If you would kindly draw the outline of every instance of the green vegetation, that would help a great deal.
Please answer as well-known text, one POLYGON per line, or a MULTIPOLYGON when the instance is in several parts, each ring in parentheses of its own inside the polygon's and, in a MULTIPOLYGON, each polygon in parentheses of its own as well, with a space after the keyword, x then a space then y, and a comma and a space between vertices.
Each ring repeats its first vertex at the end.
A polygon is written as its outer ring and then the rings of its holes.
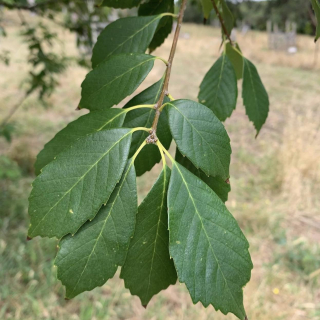
MULTIPOLYGON (((251 34, 260 41, 252 51, 247 38, 239 38, 245 52, 254 61, 260 60, 258 68, 271 98, 272 110, 270 118, 258 139, 254 140, 254 128, 250 128, 240 101, 233 117, 227 120, 226 126, 233 144, 231 182, 232 188, 227 204, 231 209, 251 244, 250 249, 254 266, 251 282, 245 289, 247 311, 249 318, 264 319, 316 319, 320 316, 319 287, 319 241, 318 220, 320 174, 318 164, 320 152, 317 142, 320 137, 318 121, 319 117, 318 102, 320 77, 318 71, 305 70, 302 57, 312 57, 312 37, 298 39, 306 49, 301 54, 285 63, 291 63, 292 67, 281 67, 281 53, 278 60, 270 60, 270 55, 265 55, 266 42, 263 33, 251 34)), ((17 128, 11 145, 1 139, 1 149, 12 164, 11 170, 17 172, 14 177, 2 177, 0 184, 0 224, 0 263, 1 267, 0 318, 25 320, 42 319, 66 320, 73 319, 90 320, 94 318, 101 320, 134 318, 143 319, 218 319, 235 319, 217 314, 211 306, 206 310, 198 304, 194 307, 184 285, 171 287, 150 302, 147 309, 142 308, 138 298, 131 298, 121 279, 117 276, 101 288, 85 293, 70 301, 64 301, 65 290, 57 279, 53 259, 57 250, 57 241, 50 239, 26 241, 26 234, 28 226, 27 209, 27 198, 34 175, 32 170, 36 155, 43 145, 71 120, 76 118, 73 110, 78 104, 79 86, 85 71, 75 65, 69 71, 67 76, 59 79, 62 84, 49 100, 55 106, 47 110, 43 109, 36 98, 31 97, 13 119, 17 128)), ((171 89, 178 98, 184 96, 188 87, 188 97, 195 99, 202 76, 212 63, 212 53, 219 42, 219 30, 185 24, 181 33, 188 33, 196 45, 190 46, 190 40, 182 38, 173 71, 171 89), (213 32, 216 36, 215 41, 209 42, 213 32), (209 43, 204 54, 202 47, 209 43), (197 59, 201 50, 202 59, 197 59), (186 70, 185 63, 191 67, 186 70)), ((138 179, 138 193, 140 201, 145 197, 162 168, 156 167, 153 171, 138 179)), ((11 71, 7 78, 12 84, 24 75, 18 72, 24 65, 20 58, 16 68, 1 66, 1 73, 11 71)), ((162 62, 157 62, 141 91, 158 79, 162 70, 162 62)), ((14 98, 2 89, 0 115, 5 115, 5 107, 9 102, 14 103, 14 98)), ((170 40, 154 54, 163 55, 169 49, 170 40)), ((72 37, 60 35, 69 44, 72 37)), ((1 81, 1 88, 5 89, 8 83, 1 81)), ((12 26, 8 31, 14 34, 15 30, 12 26)))

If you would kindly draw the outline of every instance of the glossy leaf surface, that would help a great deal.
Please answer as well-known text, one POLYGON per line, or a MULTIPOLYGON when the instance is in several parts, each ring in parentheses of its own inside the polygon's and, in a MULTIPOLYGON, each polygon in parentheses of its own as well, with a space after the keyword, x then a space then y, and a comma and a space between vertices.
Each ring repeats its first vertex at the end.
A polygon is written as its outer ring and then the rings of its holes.
MULTIPOLYGON (((160 14, 165 13, 174 13, 174 0, 149 0, 151 1, 141 4, 138 12, 139 16, 144 16, 160 14)), ((161 19, 159 24, 152 40, 149 46, 150 53, 153 51, 162 44, 171 32, 173 23, 173 16, 166 16, 161 19)))
POLYGON ((225 203, 228 199, 228 194, 231 190, 230 184, 227 180, 227 182, 220 177, 216 177, 208 176, 200 169, 197 169, 187 157, 183 157, 179 150, 177 148, 176 151, 175 159, 178 163, 182 165, 192 173, 195 175, 207 184, 219 197, 225 203))
POLYGON ((80 138, 92 133, 103 130, 121 127, 123 123, 126 113, 125 111, 117 109, 112 109, 108 110, 103 110, 95 111, 80 117, 74 121, 69 123, 68 125, 56 134, 54 138, 47 143, 42 151, 38 154, 35 166, 35 170, 37 175, 39 174, 41 169, 50 162, 61 152, 71 145, 80 138))
POLYGON ((118 19, 110 24, 101 32, 93 49, 92 60, 92 66, 94 67, 102 61, 115 54, 124 53, 144 53, 148 47, 152 39, 157 28, 162 15, 157 16, 143 17, 130 17, 118 19))
POLYGON ((229 178, 229 169, 231 153, 230 140, 224 127, 212 111, 203 105, 190 100, 176 100, 169 103, 166 107, 168 111, 170 130, 179 150, 183 155, 187 156, 196 167, 202 169, 207 175, 218 176, 224 179, 229 178))
POLYGON ((81 86, 82 86, 81 99, 79 107, 94 110, 109 108, 117 104, 130 94, 134 92, 150 72, 154 64, 155 57, 144 54, 118 54, 111 57, 105 61, 101 62, 97 67, 87 74, 87 75, 81 86))
POLYGON ((223 121, 230 117, 236 106, 238 92, 236 75, 232 64, 226 54, 223 54, 214 64, 206 74, 200 86, 200 90, 198 98, 200 102, 210 108, 218 118, 219 120, 223 121))
POLYGON ((124 279, 126 288, 130 290, 131 294, 139 296, 142 305, 147 305, 153 296, 170 285, 175 284, 177 277, 173 262, 169 254, 169 238, 167 208, 167 192, 170 176, 170 169, 165 166, 150 192, 139 207, 134 237, 131 242, 126 260, 121 272, 121 278, 124 279))
POLYGON ((118 266, 123 264, 125 260, 130 239, 134 232, 135 218, 137 210, 137 199, 136 180, 133 159, 128 164, 119 183, 118 183, 107 204, 101 208, 94 220, 88 222, 73 236, 69 235, 63 238, 59 245, 59 251, 55 263, 58 268, 57 276, 66 287, 66 297, 70 299, 74 297, 82 292, 91 290, 98 286, 102 286, 106 281, 114 276, 118 266))
POLYGON ((120 179, 128 157, 132 134, 129 129, 113 129, 97 132, 80 139, 72 146, 58 155, 56 159, 47 165, 39 176, 35 179, 29 201, 29 213, 31 220, 28 236, 32 238, 39 235, 45 237, 55 237, 60 238, 69 233, 73 234, 88 220, 94 218, 103 203, 107 202, 116 184, 120 179))
POLYGON ((206 308, 210 303, 218 310, 225 314, 232 312, 240 319, 245 320, 245 311, 243 305, 243 293, 242 289, 250 279, 252 266, 250 255, 248 251, 248 243, 236 221, 216 194, 202 181, 182 166, 175 162, 173 165, 168 194, 170 245, 170 253, 173 258, 180 282, 185 282, 194 303, 201 302, 206 308))
POLYGON ((248 60, 244 58, 244 69, 243 80, 242 95, 244 104, 246 109, 246 113, 251 121, 252 121, 257 131, 257 135, 265 122, 268 116, 269 108, 269 100, 267 92, 261 80, 257 70, 255 66, 248 60))

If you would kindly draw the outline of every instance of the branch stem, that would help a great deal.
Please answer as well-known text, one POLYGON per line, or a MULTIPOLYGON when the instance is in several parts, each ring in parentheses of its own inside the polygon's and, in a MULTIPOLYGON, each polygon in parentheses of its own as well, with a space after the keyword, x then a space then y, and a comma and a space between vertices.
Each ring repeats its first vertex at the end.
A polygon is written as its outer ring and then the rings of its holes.
POLYGON ((167 65, 167 69, 165 74, 165 78, 162 90, 158 101, 155 107, 156 113, 155 111, 155 115, 152 126, 152 131, 155 135, 156 132, 159 119, 161 111, 160 109, 163 103, 164 98, 168 93, 168 89, 171 72, 174 57, 180 32, 181 27, 187 0, 182 0, 179 13, 178 20, 174 36, 170 53, 167 65))
POLYGON ((25 95, 17 104, 13 106, 10 110, 8 114, 2 121, 0 124, 0 129, 5 127, 11 118, 16 112, 23 104, 26 99, 28 96, 29 95, 25 95))
POLYGON ((230 35, 227 30, 226 26, 224 22, 224 20, 221 14, 215 1, 216 0, 211 0, 213 7, 217 15, 222 27, 224 33, 227 38, 230 42, 232 45, 232 41, 230 35))

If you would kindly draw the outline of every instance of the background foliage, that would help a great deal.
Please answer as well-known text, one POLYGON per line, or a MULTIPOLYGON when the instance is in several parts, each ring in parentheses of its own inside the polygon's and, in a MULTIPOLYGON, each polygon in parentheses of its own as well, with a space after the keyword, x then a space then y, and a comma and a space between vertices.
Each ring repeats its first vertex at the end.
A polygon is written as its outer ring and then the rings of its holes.
MULTIPOLYGON (((303 316, 316 319, 319 314, 316 297, 317 293, 317 276, 313 273, 320 268, 315 258, 319 251, 317 244, 316 218, 317 199, 314 187, 318 185, 317 148, 313 148, 318 134, 316 116, 317 73, 307 69, 312 51, 307 45, 312 39, 300 38, 306 49, 296 58, 288 61, 280 56, 266 55, 259 49, 265 47, 264 34, 251 34, 260 38, 261 44, 250 47, 250 39, 241 39, 248 44, 248 56, 261 61, 260 67, 268 88, 275 97, 272 102, 275 108, 270 125, 258 143, 258 150, 253 148, 252 133, 241 110, 236 112, 236 118, 227 122, 232 139, 236 141, 234 177, 240 189, 234 191, 229 201, 253 243, 254 259, 259 262, 248 299, 253 302, 249 312, 262 319, 272 310, 272 316, 296 318, 303 316), (306 102, 304 98, 305 89, 309 92, 308 105, 315 107, 304 113, 301 108, 306 102), (280 154, 274 152, 280 141, 284 147, 280 154), (296 87, 292 96, 292 83, 301 83, 301 88, 296 87), (295 109, 284 110, 289 100, 295 109), (251 171, 259 173, 259 178, 252 178, 251 171), (269 155, 262 159, 260 152, 269 155), (287 62, 287 68, 278 66, 287 62), (238 129, 244 134, 239 138, 238 129), (296 220, 291 218, 294 211, 296 220), (313 139, 308 138, 311 131, 313 139), (292 206, 288 207, 289 199, 292 206), (301 145, 296 142, 301 139, 301 145), (304 127, 306 121, 309 125, 304 127)), ((47 257, 50 261, 54 255, 52 241, 38 242, 25 246, 25 226, 20 223, 25 217, 26 191, 29 187, 34 155, 41 145, 65 124, 65 119, 74 117, 68 110, 69 105, 76 106, 79 83, 84 71, 73 66, 68 77, 60 80, 64 85, 52 99, 59 104, 46 113, 40 109, 35 99, 18 118, 20 126, 17 137, 9 148, 4 144, 9 156, 5 158, 6 172, 14 173, 3 177, 4 196, 1 201, 5 219, 1 220, 3 238, 1 244, 5 268, 2 275, 7 277, 7 285, 2 288, 1 297, 5 297, 1 312, 7 317, 34 319, 34 314, 45 319, 51 317, 90 319, 94 316, 100 319, 126 317, 134 313, 137 318, 147 317, 155 313, 164 318, 181 316, 182 311, 186 317, 194 318, 195 313, 209 319, 211 311, 193 310, 183 290, 179 288, 168 298, 163 296, 159 302, 152 304, 149 311, 142 315, 140 309, 131 304, 127 297, 127 291, 122 291, 116 279, 111 285, 112 289, 108 285, 100 291, 105 299, 99 301, 95 295, 88 294, 89 299, 97 301, 94 305, 85 297, 65 305, 51 290, 55 280, 50 262, 38 265, 47 257), (68 83, 76 80, 72 93, 69 89, 68 83), (38 128, 43 131, 43 137, 37 137, 38 128), (20 290, 21 294, 11 294, 20 290), (111 310, 106 316, 106 309, 111 310)), ((199 66, 193 57, 200 56, 200 50, 207 42, 213 30, 185 25, 185 29, 199 49, 188 50, 191 41, 183 40, 182 45, 188 53, 186 60, 204 70, 209 68, 212 61, 211 53, 205 55, 206 66, 199 66)), ((184 87, 192 88, 188 95, 194 99, 197 92, 197 84, 185 77, 185 62, 181 53, 181 63, 178 63, 173 85, 177 96, 185 96, 184 87)), ((145 195, 149 178, 140 181, 140 195, 145 195)), ((209 49, 218 46, 220 31, 216 31, 217 37, 209 49)), ((58 294, 63 295, 63 290, 57 289, 58 294)), ((197 77, 188 69, 187 74, 197 77)), ((167 47, 159 51, 164 54, 167 47)), ((17 70, 14 76, 21 76, 17 70)))

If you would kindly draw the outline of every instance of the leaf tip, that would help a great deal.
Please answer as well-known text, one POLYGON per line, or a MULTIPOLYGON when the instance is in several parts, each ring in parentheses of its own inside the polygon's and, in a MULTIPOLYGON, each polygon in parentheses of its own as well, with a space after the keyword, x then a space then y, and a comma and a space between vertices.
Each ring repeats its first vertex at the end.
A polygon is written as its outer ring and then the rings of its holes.
POLYGON ((147 308, 147 304, 143 305, 141 306, 146 309, 147 308))
POLYGON ((28 236, 27 236, 26 240, 29 241, 33 239, 34 238, 32 238, 28 236))

